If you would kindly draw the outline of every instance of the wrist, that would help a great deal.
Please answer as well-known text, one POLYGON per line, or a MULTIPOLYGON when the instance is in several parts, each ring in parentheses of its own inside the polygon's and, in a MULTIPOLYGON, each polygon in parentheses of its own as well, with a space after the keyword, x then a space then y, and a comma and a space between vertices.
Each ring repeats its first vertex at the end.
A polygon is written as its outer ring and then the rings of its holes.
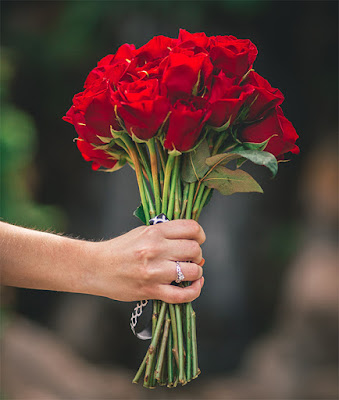
POLYGON ((113 290, 113 281, 110 286, 107 281, 110 281, 113 274, 114 262, 112 255, 111 246, 107 247, 107 241, 94 242, 86 241, 81 241, 80 248, 81 246, 80 257, 82 261, 79 276, 79 292, 98 296, 111 297, 111 290, 113 290))
POLYGON ((98 283, 100 251, 100 242, 94 242, 83 240, 77 240, 74 244, 75 249, 74 253, 76 256, 74 263, 75 274, 77 281, 77 292, 87 294, 97 295, 99 290, 98 287, 98 283))

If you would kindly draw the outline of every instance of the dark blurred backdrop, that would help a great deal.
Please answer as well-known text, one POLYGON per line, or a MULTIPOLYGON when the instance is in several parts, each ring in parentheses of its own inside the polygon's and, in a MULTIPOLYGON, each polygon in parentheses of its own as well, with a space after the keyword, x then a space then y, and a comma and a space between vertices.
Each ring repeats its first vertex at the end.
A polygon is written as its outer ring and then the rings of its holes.
MULTIPOLYGON (((277 178, 272 181, 265 171, 253 169, 266 194, 237 194, 227 198, 215 195, 200 219, 208 237, 204 248, 206 285, 201 296, 196 302, 201 378, 176 393, 185 398, 314 398, 337 398, 336 378, 337 350, 336 256, 337 232, 337 173, 338 3, 333 1, 18 1, 1 1, 1 216, 5 221, 92 240, 111 238, 138 226, 138 221, 131 215, 139 202, 133 171, 127 167, 113 174, 93 172, 81 156, 72 140, 75 136, 74 127, 60 120, 70 106, 73 95, 81 90, 86 77, 98 60, 126 42, 140 46, 157 34, 176 37, 180 27, 192 32, 203 31, 208 35, 232 35, 253 40, 259 52, 254 69, 285 94, 284 113, 291 120, 300 136, 298 143, 302 153, 281 165, 277 178)), ((166 398, 167 392, 148 393, 140 387, 130 389, 129 378, 141 360, 146 344, 138 341, 129 330, 129 318, 133 305, 89 296, 4 288, 2 292, 2 319, 6 321, 4 332, 3 390, 11 398, 105 398, 98 386, 93 397, 84 388, 91 378, 78 385, 82 390, 69 392, 62 376, 54 379, 59 384, 49 386, 40 375, 28 379, 26 369, 15 369, 23 350, 16 355, 13 336, 25 348, 36 335, 20 337, 22 331, 39 328, 67 347, 72 354, 100 371, 127 371, 126 398, 166 398), (19 380, 27 385, 12 385, 19 380)), ((112 398, 121 398, 117 387, 111 391, 112 398)), ((51 363, 55 361, 52 354, 46 357, 51 363)))

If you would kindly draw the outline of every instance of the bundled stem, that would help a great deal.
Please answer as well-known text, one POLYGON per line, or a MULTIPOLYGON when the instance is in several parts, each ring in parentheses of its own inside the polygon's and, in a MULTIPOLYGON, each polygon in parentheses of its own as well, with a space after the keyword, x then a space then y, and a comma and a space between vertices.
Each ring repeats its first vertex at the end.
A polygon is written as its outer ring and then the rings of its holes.
POLYGON ((161 210, 160 188, 158 176, 158 163, 156 154, 155 143, 155 139, 153 138, 146 142, 147 143, 150 155, 151 166, 154 195, 155 200, 156 214, 160 214, 161 210))
POLYGON ((190 219, 191 217, 192 210, 193 204, 194 195, 195 187, 195 182, 189 184, 189 190, 187 203, 186 210, 186 219, 190 219))
POLYGON ((152 339, 151 343, 148 350, 148 357, 146 363, 147 364, 146 369, 144 380, 144 386, 149 387, 150 379, 152 371, 152 368, 156 350, 158 344, 165 315, 167 306, 167 303, 163 302, 161 306, 161 307, 158 320, 152 339))
MULTIPOLYGON (((152 341, 142 362, 132 382, 137 383, 144 373, 143 385, 148 388, 153 388, 157 383, 161 385, 167 384, 168 387, 176 387, 178 383, 183 385, 198 375, 195 317, 191 302, 184 305, 164 303, 158 300, 153 300, 152 329, 152 341)), ((180 167, 181 157, 170 153, 167 158, 156 140, 152 139, 147 142, 151 169, 144 168, 145 174, 150 180, 153 193, 154 202, 145 179, 142 175, 142 167, 148 161, 141 146, 136 148, 125 136, 122 142, 128 150, 136 171, 142 204, 145 212, 146 220, 161 212, 165 214, 170 219, 187 218, 197 218, 205 199, 205 185, 193 183, 181 185, 180 167), (137 148, 142 161, 138 162, 137 148), (161 199, 161 184, 163 178, 162 202, 161 199), (155 149, 158 144, 158 151, 155 149)), ((185 287, 190 283, 185 282, 185 287)))
POLYGON ((175 160, 175 155, 171 154, 170 154, 167 161, 166 166, 164 180, 164 182, 162 208, 162 213, 166 213, 167 212, 168 200, 169 193, 168 193, 170 185, 172 169, 173 169, 173 165, 175 160))
MULTIPOLYGON (((137 153, 133 142, 126 133, 120 136, 122 140, 125 145, 129 155, 134 165, 140 194, 142 204, 144 211, 144 213, 147 217, 149 214, 149 209, 144 184, 144 180, 141 167, 137 153)), ((146 224, 149 225, 148 220, 146 220, 146 224)))
POLYGON ((167 212, 167 217, 170 221, 173 217, 174 206, 175 200, 175 194, 177 183, 178 178, 180 161, 179 157, 178 155, 175 159, 173 173, 171 179, 171 184, 169 202, 167 212))

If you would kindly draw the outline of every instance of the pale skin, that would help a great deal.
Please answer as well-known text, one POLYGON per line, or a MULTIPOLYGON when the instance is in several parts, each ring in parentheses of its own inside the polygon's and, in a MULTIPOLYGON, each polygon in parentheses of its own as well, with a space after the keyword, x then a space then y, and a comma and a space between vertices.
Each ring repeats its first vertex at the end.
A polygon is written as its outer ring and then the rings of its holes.
POLYGON ((139 227, 111 240, 96 242, 74 239, 54 234, 32 230, 0 222, 0 268, 2 285, 38 289, 89 294, 102 296, 121 301, 133 301, 145 299, 157 299, 172 303, 182 303, 192 301, 199 296, 204 282, 202 266, 203 262, 201 245, 205 240, 205 234, 200 225, 192 220, 177 220, 148 227, 139 227), (193 282, 190 286, 182 287, 170 285, 177 277, 175 261, 179 261, 185 280, 193 282))

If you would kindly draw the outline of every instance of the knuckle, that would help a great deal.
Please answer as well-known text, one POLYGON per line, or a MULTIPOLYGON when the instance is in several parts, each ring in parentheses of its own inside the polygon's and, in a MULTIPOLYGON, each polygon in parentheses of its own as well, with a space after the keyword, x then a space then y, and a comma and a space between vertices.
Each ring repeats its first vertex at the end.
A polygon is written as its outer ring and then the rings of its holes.
POLYGON ((201 286, 200 288, 197 284, 195 287, 191 287, 192 289, 191 296, 191 300, 189 301, 192 301, 199 297, 199 296, 201 292, 201 286))
POLYGON ((192 272, 192 276, 194 280, 199 279, 202 275, 202 268, 196 264, 191 264, 192 272))
POLYGON ((146 264, 141 269, 142 271, 141 275, 143 279, 143 280, 148 286, 148 287, 152 286, 148 284, 155 282, 155 274, 154 270, 150 266, 146 264))
POLYGON ((143 264, 149 260, 151 258, 153 251, 150 245, 146 244, 145 244, 143 245, 142 245, 138 248, 135 251, 135 258, 143 264))
POLYGON ((191 246, 191 253, 194 258, 199 257, 202 253, 201 247, 200 246, 196 241, 192 241, 191 246))
POLYGON ((192 220, 186 220, 186 223, 188 227, 191 231, 193 235, 197 235, 199 234, 201 229, 199 224, 196 221, 192 220))
POLYGON ((201 240, 201 244, 203 244, 206 240, 206 235, 202 227, 201 228, 201 236, 202 236, 201 240))
POLYGON ((149 240, 153 241, 154 240, 158 237, 159 233, 156 225, 154 226, 149 226, 145 227, 144 231, 143 232, 143 236, 149 240))

